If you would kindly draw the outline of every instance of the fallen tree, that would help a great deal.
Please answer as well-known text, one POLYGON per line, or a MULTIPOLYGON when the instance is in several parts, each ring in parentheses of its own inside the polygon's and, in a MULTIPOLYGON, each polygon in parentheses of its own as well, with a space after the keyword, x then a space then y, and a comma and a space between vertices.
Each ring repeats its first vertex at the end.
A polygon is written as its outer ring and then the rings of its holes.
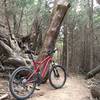
POLYGON ((11 70, 9 69, 14 69, 20 66, 26 66, 28 61, 29 64, 30 62, 30 61, 27 55, 25 57, 25 54, 24 54, 22 49, 20 48, 16 39, 14 35, 15 34, 9 34, 0 32, 0 69, 1 73, 3 71, 1 70, 9 72, 8 69, 11 70))
MULTIPOLYGON (((91 87, 91 91, 92 97, 96 99, 96 100, 100 100, 100 81, 99 83, 97 82, 96 81, 96 85, 91 87)), ((90 72, 87 73, 86 78, 87 79, 89 79, 93 77, 97 74, 100 73, 100 65, 98 66, 90 71, 90 72)))
POLYGON ((94 77, 96 74, 100 73, 100 65, 98 66, 87 73, 86 78, 87 79, 94 77))
POLYGON ((96 99, 96 100, 100 100, 100 85, 97 85, 93 87, 92 86, 91 91, 92 97, 96 99))
POLYGON ((18 27, 16 26, 17 24, 15 22, 16 18, 14 16, 14 20, 12 20, 12 22, 14 21, 14 23, 13 24, 9 23, 11 22, 10 15, 8 13, 8 2, 9 1, 5 0, 3 2, 4 7, 3 5, 4 9, 3 7, 4 12, 4 16, 3 17, 5 18, 4 25, 5 27, 2 26, 2 28, 4 29, 0 29, 0 70, 2 72, 6 71, 9 72, 9 70, 13 68, 14 69, 20 66, 26 66, 28 61, 29 63, 30 61, 27 55, 24 54, 22 49, 19 45, 18 41, 22 41, 21 38, 16 37, 21 35, 18 34, 22 18, 23 14, 23 9, 21 10, 21 14, 20 19, 18 23, 18 27), (2 33, 1 30, 3 31, 2 33))

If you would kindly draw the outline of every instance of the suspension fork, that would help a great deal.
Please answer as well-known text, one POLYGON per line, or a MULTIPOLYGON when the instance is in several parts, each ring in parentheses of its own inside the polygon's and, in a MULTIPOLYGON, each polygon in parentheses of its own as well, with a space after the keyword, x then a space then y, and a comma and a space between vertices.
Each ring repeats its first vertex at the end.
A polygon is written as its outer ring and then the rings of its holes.
MULTIPOLYGON (((54 72, 54 76, 57 77, 59 77, 59 74, 57 69, 55 67, 53 71, 54 72)), ((53 60, 52 63, 52 67, 56 66, 56 64, 53 60)))

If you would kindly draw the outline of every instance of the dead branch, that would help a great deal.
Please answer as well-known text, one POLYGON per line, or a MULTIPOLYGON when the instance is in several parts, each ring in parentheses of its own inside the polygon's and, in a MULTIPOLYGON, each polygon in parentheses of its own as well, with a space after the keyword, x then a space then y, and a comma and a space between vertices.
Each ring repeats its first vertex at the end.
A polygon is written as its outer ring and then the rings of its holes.
POLYGON ((3 100, 8 98, 9 96, 8 92, 7 94, 2 95, 0 98, 0 100, 3 100))

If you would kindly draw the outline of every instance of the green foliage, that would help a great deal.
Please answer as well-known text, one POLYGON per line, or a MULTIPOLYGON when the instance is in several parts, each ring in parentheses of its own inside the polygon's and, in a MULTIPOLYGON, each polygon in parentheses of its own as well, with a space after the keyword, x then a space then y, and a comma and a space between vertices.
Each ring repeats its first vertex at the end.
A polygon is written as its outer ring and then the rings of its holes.
POLYGON ((42 19, 42 25, 44 25, 40 27, 44 27, 48 25, 47 24, 49 19, 50 14, 49 9, 50 11, 48 4, 47 6, 47 1, 45 0, 41 1, 43 0, 11 0, 7 5, 8 9, 7 9, 9 16, 15 15, 16 17, 17 24, 18 22, 19 24, 18 20, 19 21, 21 16, 21 12, 23 9, 23 14, 21 26, 23 26, 22 29, 24 34, 26 34, 27 31, 29 33, 30 32, 30 28, 31 28, 33 22, 38 15, 39 18, 39 15, 42 19))

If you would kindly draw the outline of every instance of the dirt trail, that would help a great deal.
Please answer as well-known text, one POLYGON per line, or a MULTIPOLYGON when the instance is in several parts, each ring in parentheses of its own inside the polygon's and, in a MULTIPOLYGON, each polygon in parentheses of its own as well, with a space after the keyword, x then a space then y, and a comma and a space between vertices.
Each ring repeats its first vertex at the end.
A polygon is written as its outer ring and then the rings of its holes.
MULTIPOLYGON (((71 75, 67 80, 65 86, 61 89, 56 90, 52 88, 50 84, 49 85, 49 81, 47 84, 43 85, 40 86, 40 90, 39 91, 35 91, 35 92, 30 99, 27 100, 93 100, 91 97, 90 90, 88 88, 87 82, 82 78, 84 77, 79 76, 75 76, 77 75, 73 76, 71 75)), ((8 82, 6 80, 0 79, 0 96, 2 96, 4 94, 8 92, 9 93, 8 86, 8 82)), ((5 100, 15 100, 15 99, 11 97, 11 98, 5 100)))
POLYGON ((64 87, 61 89, 56 90, 51 87, 49 83, 48 84, 42 85, 40 87, 41 90, 39 91, 35 91, 34 95, 32 96, 33 97, 27 100, 93 100, 91 97, 91 95, 89 89, 86 87, 88 87, 85 80, 81 77, 79 76, 72 76, 68 78, 64 87))

